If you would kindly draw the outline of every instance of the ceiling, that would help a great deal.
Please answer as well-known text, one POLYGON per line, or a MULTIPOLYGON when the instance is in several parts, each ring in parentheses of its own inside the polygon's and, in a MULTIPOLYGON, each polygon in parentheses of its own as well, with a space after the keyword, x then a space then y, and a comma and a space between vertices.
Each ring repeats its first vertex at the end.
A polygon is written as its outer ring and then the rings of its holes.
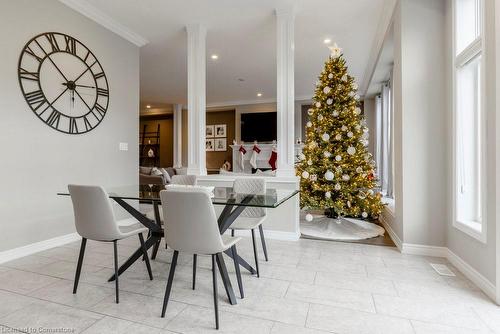
MULTIPOLYGON (((288 0, 140 0, 87 0, 91 5, 150 42, 141 48, 140 56, 141 104, 161 105, 169 103, 187 103, 187 46, 185 26, 189 23, 203 23, 207 28, 207 105, 224 105, 273 101, 276 96, 276 19, 274 13, 275 8, 288 0), (215 53, 220 57, 215 62, 209 57, 215 53), (257 97, 257 93, 262 93, 262 97, 257 97)), ((322 40, 329 38, 343 48, 352 75, 361 83, 370 57, 370 53, 382 12, 384 0, 297 0, 297 12, 295 24, 295 92, 297 99, 306 99, 312 96, 315 83, 329 52, 322 40)))

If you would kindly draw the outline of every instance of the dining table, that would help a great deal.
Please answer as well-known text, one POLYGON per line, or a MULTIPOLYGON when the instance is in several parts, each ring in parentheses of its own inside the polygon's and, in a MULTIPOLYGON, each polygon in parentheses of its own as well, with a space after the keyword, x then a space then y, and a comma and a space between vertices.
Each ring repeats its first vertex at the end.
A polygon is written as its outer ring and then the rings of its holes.
MULTIPOLYGON (((105 188, 108 196, 132 216, 140 223, 149 229, 148 237, 145 241, 145 249, 153 248, 152 259, 156 257, 161 240, 164 236, 164 230, 161 223, 160 212, 161 204, 160 191, 167 189, 165 185, 151 184, 139 184, 105 188), (140 211, 140 205, 132 205, 136 202, 152 205, 155 220, 149 218, 145 213, 140 211)), ((265 194, 251 194, 237 193, 230 187, 206 187, 211 193, 211 199, 214 206, 223 206, 218 219, 218 224, 221 235, 225 233, 245 209, 249 207, 255 207, 275 209, 298 194, 299 190, 283 189, 267 189, 265 194)), ((216 257, 217 264, 228 299, 232 306, 237 303, 222 253, 216 257)), ((140 246, 118 269, 118 276, 126 271, 130 266, 143 257, 143 251, 140 246)), ((228 250, 224 253, 230 257, 242 267, 252 274, 256 273, 255 269, 243 258, 238 253, 235 260, 232 251, 228 250)), ((63 191, 56 194, 62 196, 69 196, 69 191, 63 191)), ((115 278, 114 273, 108 280, 112 282, 115 278)))

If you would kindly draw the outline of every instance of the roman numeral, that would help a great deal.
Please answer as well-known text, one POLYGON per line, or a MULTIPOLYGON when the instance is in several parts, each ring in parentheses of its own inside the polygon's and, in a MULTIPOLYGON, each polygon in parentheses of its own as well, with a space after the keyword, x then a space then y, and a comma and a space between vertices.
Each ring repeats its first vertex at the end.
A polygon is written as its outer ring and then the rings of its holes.
POLYGON ((95 80, 96 79, 100 79, 98 78, 104 77, 105 74, 103 73, 105 72, 101 72, 94 75, 95 80))
POLYGON ((25 50, 25 52, 29 54, 31 56, 35 58, 38 62, 42 62, 43 58, 42 58, 37 55, 36 54, 30 47, 26 47, 25 50))
POLYGON ((19 76, 23 79, 35 81, 38 81, 39 79, 39 73, 37 72, 30 72, 22 68, 20 68, 19 71, 19 76))
POLYGON ((53 52, 56 52, 60 51, 60 48, 57 41, 55 34, 50 33, 45 35, 51 46, 53 52))
POLYGON ((77 123, 76 118, 70 118, 69 127, 69 133, 73 134, 74 133, 79 133, 77 123))
POLYGON ((88 116, 86 115, 84 116, 83 116, 85 128, 86 128, 86 131, 90 131, 88 130, 92 129, 92 126, 89 120, 88 120, 86 116, 88 116))
POLYGON ((64 36, 66 43, 66 47, 65 51, 66 51, 74 55, 76 55, 76 40, 73 38, 69 36, 64 36))
POLYGON ((106 97, 110 96, 109 95, 109 93, 108 89, 101 88, 97 88, 97 95, 103 96, 106 97))
POLYGON ((38 90, 25 94, 25 97, 27 101, 30 105, 32 109, 36 111, 38 108, 46 102, 46 100, 42 90, 38 90))
POLYGON ((92 111, 92 113, 96 118, 99 122, 103 118, 107 110, 98 103, 96 103, 92 111), (94 114, 94 110, 97 111, 97 115, 98 114, 97 116, 95 112, 94 114))
POLYGON ((60 116, 61 118, 61 113, 56 110, 53 110, 46 121, 47 124, 53 127, 58 128, 59 124, 60 116))

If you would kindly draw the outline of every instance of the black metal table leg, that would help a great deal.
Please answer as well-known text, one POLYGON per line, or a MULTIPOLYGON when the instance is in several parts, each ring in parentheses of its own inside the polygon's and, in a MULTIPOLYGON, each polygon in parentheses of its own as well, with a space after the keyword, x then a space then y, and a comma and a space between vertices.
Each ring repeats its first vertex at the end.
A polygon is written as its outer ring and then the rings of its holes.
MULTIPOLYGON (((140 247, 124 262, 126 263, 122 264, 118 270, 118 275, 120 275, 125 271, 142 256, 143 256, 144 252, 142 247, 140 247)), ((144 246, 147 250, 153 246, 158 240, 161 240, 161 237, 155 234, 152 235, 152 236, 145 241, 144 246)), ((109 282, 114 281, 115 277, 114 273, 108 280, 109 282)))
MULTIPOLYGON (((256 271, 247 261, 237 254, 237 260, 240 266, 244 268, 250 272, 252 274, 256 274, 256 271)), ((234 260, 234 259, 231 249, 227 250, 224 253, 234 260)))
POLYGON ((223 257, 222 253, 218 253, 216 256, 217 264, 225 289, 227 296, 231 305, 236 305, 237 303, 235 295, 232 286, 223 257))

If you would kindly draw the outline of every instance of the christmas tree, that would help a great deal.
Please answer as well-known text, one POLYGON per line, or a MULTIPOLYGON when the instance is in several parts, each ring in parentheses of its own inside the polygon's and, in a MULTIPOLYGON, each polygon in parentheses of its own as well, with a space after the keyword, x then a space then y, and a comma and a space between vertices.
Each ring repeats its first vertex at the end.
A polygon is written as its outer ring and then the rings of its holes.
POLYGON ((307 124, 306 139, 303 151, 300 155, 297 165, 297 172, 301 179, 301 207, 308 209, 323 209, 341 216, 364 217, 377 217, 381 212, 383 207, 380 194, 373 189, 377 186, 374 176, 375 172, 375 162, 367 149, 368 141, 368 129, 359 107, 359 97, 357 93, 357 86, 353 77, 348 74, 346 63, 340 48, 335 45, 330 48, 331 52, 317 83, 312 108, 308 110, 309 120, 307 124))

